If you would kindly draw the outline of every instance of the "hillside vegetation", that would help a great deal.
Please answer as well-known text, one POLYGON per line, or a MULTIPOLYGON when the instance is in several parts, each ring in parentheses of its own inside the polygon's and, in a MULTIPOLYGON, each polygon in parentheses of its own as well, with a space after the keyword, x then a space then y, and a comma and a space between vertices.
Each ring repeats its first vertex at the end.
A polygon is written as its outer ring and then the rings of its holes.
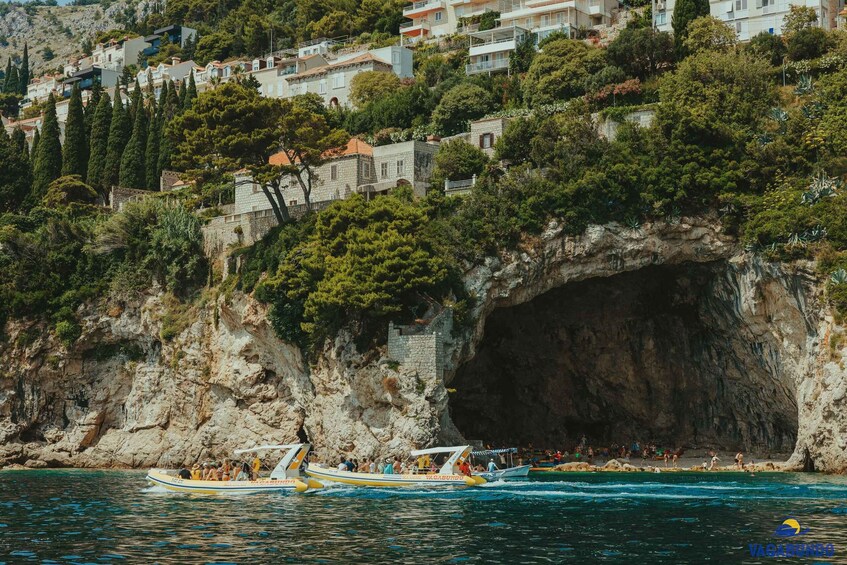
MULTIPOLYGON (((73 178, 66 144, 64 162, 42 147, 53 134, 46 126, 33 159, 17 136, 0 140, 0 161, 21 172, 0 187, 0 311, 3 317, 42 317, 72 343, 78 307, 89 299, 120 303, 135 299, 154 283, 185 303, 239 287, 271 305, 272 324, 280 335, 311 349, 345 325, 355 330, 364 345, 380 340, 387 320, 409 320, 421 316, 434 301, 453 305, 460 323, 473 297, 466 295, 460 276, 469 265, 539 232, 553 217, 577 235, 591 223, 622 222, 634 231, 650 220, 676 221, 684 215, 713 213, 752 249, 774 260, 817 259, 835 306, 847 310, 847 209, 842 180, 847 171, 847 35, 824 32, 798 16, 783 39, 760 35, 747 45, 737 45, 722 23, 710 17, 693 18, 680 45, 636 21, 606 49, 553 35, 538 54, 523 51, 514 59, 512 76, 465 77, 462 55, 427 46, 416 51, 416 79, 386 89, 376 81, 364 81, 356 109, 328 110, 308 96, 286 101, 259 97, 249 79, 231 82, 195 97, 190 88, 169 88, 159 100, 137 94, 125 116, 102 97, 86 131, 89 154, 87 170, 73 178), (200 224, 190 211, 200 203, 213 204, 231 185, 227 172, 246 167, 268 195, 301 188, 280 187, 280 173, 309 175, 298 168, 269 166, 266 157, 279 150, 297 150, 293 163, 319 162, 326 149, 353 133, 377 142, 464 131, 468 121, 490 114, 513 116, 491 159, 461 140, 442 144, 436 159, 435 178, 480 178, 467 198, 446 197, 438 190, 416 201, 403 189, 368 203, 356 196, 295 222, 287 218, 284 193, 275 211, 283 224, 255 246, 237 251, 244 267, 219 286, 220 275, 200 258, 200 224), (105 173, 134 186, 151 182, 162 162, 160 155, 198 181, 178 203, 151 200, 111 215, 94 206, 105 173), (592 113, 618 120, 634 108, 653 108, 657 118, 650 129, 623 122, 614 141, 599 137, 592 113), (119 163, 108 153, 92 178, 91 157, 108 130, 129 134, 119 163), (124 126, 104 129, 99 113, 124 126)), ((213 16, 220 26, 246 2, 213 16)), ((169 3, 168 11, 191 3, 169 3)))

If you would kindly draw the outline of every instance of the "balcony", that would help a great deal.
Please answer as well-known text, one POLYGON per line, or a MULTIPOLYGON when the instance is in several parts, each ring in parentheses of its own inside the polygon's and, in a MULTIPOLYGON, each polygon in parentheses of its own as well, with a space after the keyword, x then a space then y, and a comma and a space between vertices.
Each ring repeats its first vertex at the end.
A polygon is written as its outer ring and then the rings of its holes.
POLYGON ((509 66, 509 59, 507 58, 475 62, 466 65, 466 74, 470 75, 474 74, 496 72, 508 70, 509 66))
POLYGON ((404 8, 403 13, 404 17, 408 17, 410 18, 416 16, 424 15, 434 11, 444 9, 444 0, 422 0, 412 4, 411 6, 404 8))
POLYGON ((420 36, 428 34, 430 30, 430 25, 429 21, 423 19, 400 24, 400 32, 401 36, 412 37, 420 36))
POLYGON ((550 13, 556 11, 571 10, 576 8, 576 0, 556 0, 552 2, 548 0, 525 0, 525 1, 513 3, 510 8, 501 13, 501 21, 534 16, 534 15, 550 13))
POLYGON ((470 41, 469 48, 469 54, 472 58, 477 56, 508 51, 514 51, 519 43, 529 32, 523 28, 515 26, 507 26, 484 31, 476 31, 469 34, 470 41))

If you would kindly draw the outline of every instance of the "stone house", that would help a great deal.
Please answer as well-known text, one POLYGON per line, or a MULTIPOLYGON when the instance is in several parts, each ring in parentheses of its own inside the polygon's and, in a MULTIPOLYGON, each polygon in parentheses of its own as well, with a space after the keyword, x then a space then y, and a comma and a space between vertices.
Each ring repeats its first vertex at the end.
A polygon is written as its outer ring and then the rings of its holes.
MULTIPOLYGON (((363 194, 367 199, 387 192, 391 189, 403 184, 411 186, 415 195, 422 198, 428 189, 435 155, 438 149, 437 144, 415 141, 411 141, 375 147, 353 137, 341 152, 317 169, 310 198, 313 205, 346 198, 355 193, 363 194)), ((235 174, 235 201, 233 214, 242 214, 267 210, 271 207, 264 193, 244 170, 235 174)), ((282 179, 283 194, 289 207, 300 206, 305 203, 301 187, 296 178, 282 179)), ((281 165, 289 162, 284 153, 278 153, 270 158, 271 164, 281 165)))
POLYGON ((503 134, 509 122, 509 118, 501 117, 494 117, 492 118, 484 118, 470 123, 470 131, 452 136, 443 138, 442 141, 448 141, 457 139, 461 139, 481 149, 492 159, 495 153, 495 145, 497 141, 503 134))
POLYGON ((374 183, 363 187, 360 191, 368 195, 384 193, 397 186, 403 184, 411 186, 415 197, 424 197, 429 189, 435 155, 438 150, 438 144, 415 140, 373 147, 374 175, 374 183))

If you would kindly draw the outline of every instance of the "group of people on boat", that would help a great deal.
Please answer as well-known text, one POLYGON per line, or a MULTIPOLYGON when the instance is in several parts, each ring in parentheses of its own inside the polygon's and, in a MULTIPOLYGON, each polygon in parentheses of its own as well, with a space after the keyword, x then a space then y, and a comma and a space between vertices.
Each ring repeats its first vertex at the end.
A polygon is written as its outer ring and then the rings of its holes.
MULTIPOLYGON (((373 474, 403 475, 410 474, 432 474, 439 473, 440 469, 435 460, 428 455, 418 456, 414 461, 404 461, 399 457, 389 458, 383 461, 369 458, 360 461, 356 458, 341 457, 337 466, 337 471, 373 474)), ((481 472, 486 469, 481 465, 473 467, 466 460, 456 465, 455 473, 470 476, 476 471, 481 472)))
POLYGON ((181 479, 188 480, 219 481, 246 481, 255 480, 259 478, 262 465, 261 459, 257 455, 251 462, 245 461, 231 461, 224 459, 222 463, 213 462, 195 463, 190 469, 186 466, 179 470, 178 474, 181 479))

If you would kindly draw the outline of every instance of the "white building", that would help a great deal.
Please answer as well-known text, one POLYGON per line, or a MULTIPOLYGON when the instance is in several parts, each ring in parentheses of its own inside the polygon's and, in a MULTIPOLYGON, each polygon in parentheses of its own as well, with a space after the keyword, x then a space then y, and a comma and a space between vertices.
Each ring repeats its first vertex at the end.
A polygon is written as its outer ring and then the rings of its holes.
POLYGON ((91 58, 92 64, 104 68, 120 72, 126 66, 139 64, 139 55, 150 45, 141 37, 135 38, 125 38, 118 40, 113 39, 105 43, 97 44, 92 52, 91 58))
MULTIPOLYGON (((781 35, 784 17, 788 14, 791 5, 805 6, 814 9, 818 16, 817 25, 827 30, 835 28, 835 19, 837 15, 837 4, 831 5, 830 0, 710 0, 710 14, 736 30, 740 41, 747 41, 762 32, 781 35)), ((655 1, 653 13, 654 25, 659 31, 672 32, 672 16, 676 0, 655 1)))
POLYGON ((355 74, 366 71, 392 72, 401 78, 410 78, 414 76, 412 51, 402 46, 391 46, 368 51, 334 50, 330 39, 317 42, 311 42, 294 51, 252 60, 246 68, 259 84, 259 92, 265 97, 288 98, 307 93, 315 93, 321 96, 328 106, 342 106, 348 104, 350 83, 355 74))
MULTIPOLYGON (((194 61, 181 61, 178 57, 174 57, 170 65, 163 62, 156 66, 139 71, 136 76, 140 87, 144 90, 148 87, 148 84, 152 84, 154 90, 154 94, 158 97, 164 83, 172 80, 177 82, 185 80, 188 80, 190 73, 197 68, 194 61)), ((195 83, 199 76, 195 75, 195 83)))
POLYGON ((47 75, 33 79, 27 87, 27 99, 30 104, 48 99, 50 93, 57 95, 62 91, 62 81, 64 77, 60 74, 55 75, 47 75))

